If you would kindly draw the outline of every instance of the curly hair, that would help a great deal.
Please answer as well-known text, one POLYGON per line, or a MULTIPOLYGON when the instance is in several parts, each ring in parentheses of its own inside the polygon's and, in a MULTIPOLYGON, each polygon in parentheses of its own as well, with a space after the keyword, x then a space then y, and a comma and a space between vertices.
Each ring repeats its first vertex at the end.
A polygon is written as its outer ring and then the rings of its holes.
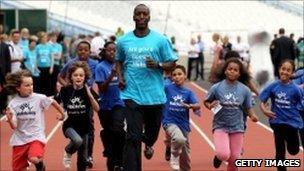
POLYGON ((72 79, 72 75, 78 68, 82 68, 84 70, 85 74, 85 78, 84 83, 91 77, 91 72, 87 63, 83 61, 76 61, 76 62, 72 64, 68 70, 68 72, 66 78, 67 81, 69 85, 73 84, 72 80, 71 77, 72 79))
POLYGON ((106 55, 106 48, 111 44, 116 45, 116 43, 112 41, 107 41, 104 45, 104 47, 99 50, 101 50, 99 54, 98 55, 100 56, 101 60, 104 60, 106 55))
POLYGON ((4 87, 6 91, 10 94, 17 94, 18 92, 17 88, 21 86, 22 82, 22 79, 25 77, 32 77, 32 75, 30 71, 26 70, 19 70, 19 71, 12 73, 7 74, 5 78, 6 82, 5 86, 4 87))
POLYGON ((250 74, 249 74, 247 69, 246 69, 242 63, 238 58, 233 57, 231 58, 230 58, 226 61, 225 62, 223 67, 219 73, 218 77, 220 81, 221 80, 227 79, 226 78, 225 72, 228 67, 228 66, 230 63, 234 63, 238 65, 240 70, 240 75, 238 79, 238 81, 239 81, 244 84, 246 85, 248 84, 250 79, 251 79, 250 74))

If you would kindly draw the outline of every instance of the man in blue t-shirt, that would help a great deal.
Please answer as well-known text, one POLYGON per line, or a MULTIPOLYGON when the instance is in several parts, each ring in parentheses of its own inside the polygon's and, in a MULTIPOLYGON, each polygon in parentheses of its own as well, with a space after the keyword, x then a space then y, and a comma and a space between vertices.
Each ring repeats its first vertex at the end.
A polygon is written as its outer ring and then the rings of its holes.
POLYGON ((141 171, 141 142, 144 142, 146 146, 144 152, 146 158, 149 159, 153 156, 153 146, 157 139, 161 124, 162 108, 166 100, 164 89, 163 70, 171 70, 175 65, 177 58, 174 54, 170 41, 162 35, 154 31, 149 29, 148 24, 150 20, 150 10, 145 4, 140 4, 135 7, 133 15, 133 19, 135 23, 135 30, 126 34, 119 39, 117 44, 116 65, 121 90, 121 96, 125 103, 126 107, 127 135, 124 154, 124 169, 130 171, 141 171))

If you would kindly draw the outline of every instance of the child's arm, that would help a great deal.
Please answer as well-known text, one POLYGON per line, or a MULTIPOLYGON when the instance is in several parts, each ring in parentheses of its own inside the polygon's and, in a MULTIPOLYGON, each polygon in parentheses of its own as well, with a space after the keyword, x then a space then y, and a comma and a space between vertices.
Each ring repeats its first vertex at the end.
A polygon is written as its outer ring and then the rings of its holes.
POLYGON ((215 107, 219 104, 219 101, 217 100, 215 100, 211 102, 207 101, 204 101, 204 106, 208 109, 210 110, 215 107))
POLYGON ((274 113, 270 110, 268 108, 269 104, 268 106, 267 102, 261 102, 260 104, 260 108, 261 110, 264 114, 265 115, 270 118, 275 118, 276 117, 275 113, 274 113))
POLYGON ((99 83, 98 86, 100 92, 104 92, 108 89, 109 85, 113 78, 116 74, 117 72, 116 73, 116 68, 113 68, 111 71, 111 73, 109 77, 102 83, 99 83))
POLYGON ((257 115, 255 113, 253 109, 254 108, 248 108, 250 109, 246 109, 246 111, 245 111, 249 117, 253 122, 257 122, 259 119, 257 115))
POLYGON ((60 120, 64 120, 65 118, 65 114, 64 109, 56 102, 58 101, 53 100, 53 102, 51 103, 54 108, 62 115, 59 116, 58 114, 56 118, 60 120))
POLYGON ((192 104, 182 103, 184 107, 186 107, 188 109, 192 109, 194 111, 195 110, 199 110, 200 108, 200 107, 199 103, 192 104))
POLYGON ((6 116, 7 118, 7 122, 8 122, 10 126, 13 130, 17 128, 17 124, 13 121, 13 114, 10 108, 7 108, 5 111, 6 116))
POLYGON ((89 97, 89 99, 94 111, 97 112, 100 110, 98 102, 96 101, 89 88, 87 85, 85 85, 87 93, 89 97))

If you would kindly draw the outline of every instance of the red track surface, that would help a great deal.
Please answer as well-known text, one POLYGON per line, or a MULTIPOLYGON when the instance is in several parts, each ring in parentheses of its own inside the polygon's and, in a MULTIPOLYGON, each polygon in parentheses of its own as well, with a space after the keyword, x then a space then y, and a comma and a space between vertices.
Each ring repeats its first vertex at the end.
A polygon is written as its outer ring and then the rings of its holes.
MULTIPOLYGON (((212 163, 214 152, 212 147, 212 137, 211 126, 213 114, 208 110, 204 108, 202 101, 204 98, 205 93, 195 85, 190 83, 191 84, 187 84, 196 94, 199 98, 202 106, 202 116, 198 117, 194 115, 191 115, 192 120, 198 127, 199 131, 192 126, 191 129, 190 138, 192 170, 195 171, 220 170, 226 170, 226 165, 224 164, 218 169, 213 168, 212 163), (204 133, 211 143, 210 145, 203 136, 204 133)), ((245 135, 244 146, 245 151, 242 158, 247 159, 270 159, 274 158, 274 145, 272 133, 258 124, 248 121, 248 127, 245 135)), ((64 170, 62 163, 63 150, 68 141, 64 137, 60 126, 48 142, 46 147, 45 160, 44 160, 47 166, 47 171, 55 171, 64 170)), ((164 137, 164 133, 162 129, 159 138, 155 146, 155 154, 151 160, 146 160, 143 156, 143 171, 153 171, 170 170, 169 164, 164 158, 164 153, 165 147, 163 143, 164 137)), ((0 171, 6 171, 11 170, 11 148, 8 144, 12 132, 10 129, 8 124, 1 120, 0 125, 0 155, 1 159, 0 166, 0 171)), ((106 171, 105 160, 102 156, 102 146, 99 136, 98 138, 100 127, 98 118, 95 114, 95 127, 94 160, 94 167, 90 170, 97 171, 106 171)), ((46 113, 46 135, 49 135, 52 129, 56 126, 57 122, 55 118, 54 109, 50 108, 46 113)), ((300 151, 298 155, 294 156, 287 155, 287 158, 294 158, 301 159, 301 168, 289 168, 289 170, 296 170, 300 171, 304 170, 303 157, 303 151, 300 151)), ((239 168, 244 171, 253 170, 277 170, 274 167, 270 168, 261 167, 257 168, 247 168, 239 168)), ((73 155, 73 160, 72 170, 76 170, 76 155, 73 155)), ((29 170, 35 170, 32 165, 29 170)))

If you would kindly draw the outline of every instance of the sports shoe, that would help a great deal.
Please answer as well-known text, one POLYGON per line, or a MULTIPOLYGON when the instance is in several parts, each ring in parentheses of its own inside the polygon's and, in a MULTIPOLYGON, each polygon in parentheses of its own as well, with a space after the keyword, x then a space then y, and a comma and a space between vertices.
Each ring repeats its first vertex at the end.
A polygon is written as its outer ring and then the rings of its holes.
POLYGON ((90 155, 90 157, 88 157, 87 162, 87 167, 91 169, 93 166, 93 159, 90 155))
POLYGON ((170 146, 166 146, 165 156, 165 160, 168 161, 170 160, 171 152, 171 147, 170 146))
POLYGON ((145 146, 144 154, 145 156, 148 160, 152 158, 154 153, 154 149, 153 148, 149 146, 145 146))
POLYGON ((219 168, 222 162, 221 160, 216 157, 218 156, 215 156, 213 160, 213 165, 215 168, 219 168))
POLYGON ((71 168, 71 157, 72 155, 68 153, 65 151, 64 150, 63 163, 64 167, 67 168, 71 168))
POLYGON ((176 156, 176 157, 172 154, 171 153, 170 160, 170 167, 171 167, 173 171, 179 171, 180 167, 179 162, 179 156, 176 156))

